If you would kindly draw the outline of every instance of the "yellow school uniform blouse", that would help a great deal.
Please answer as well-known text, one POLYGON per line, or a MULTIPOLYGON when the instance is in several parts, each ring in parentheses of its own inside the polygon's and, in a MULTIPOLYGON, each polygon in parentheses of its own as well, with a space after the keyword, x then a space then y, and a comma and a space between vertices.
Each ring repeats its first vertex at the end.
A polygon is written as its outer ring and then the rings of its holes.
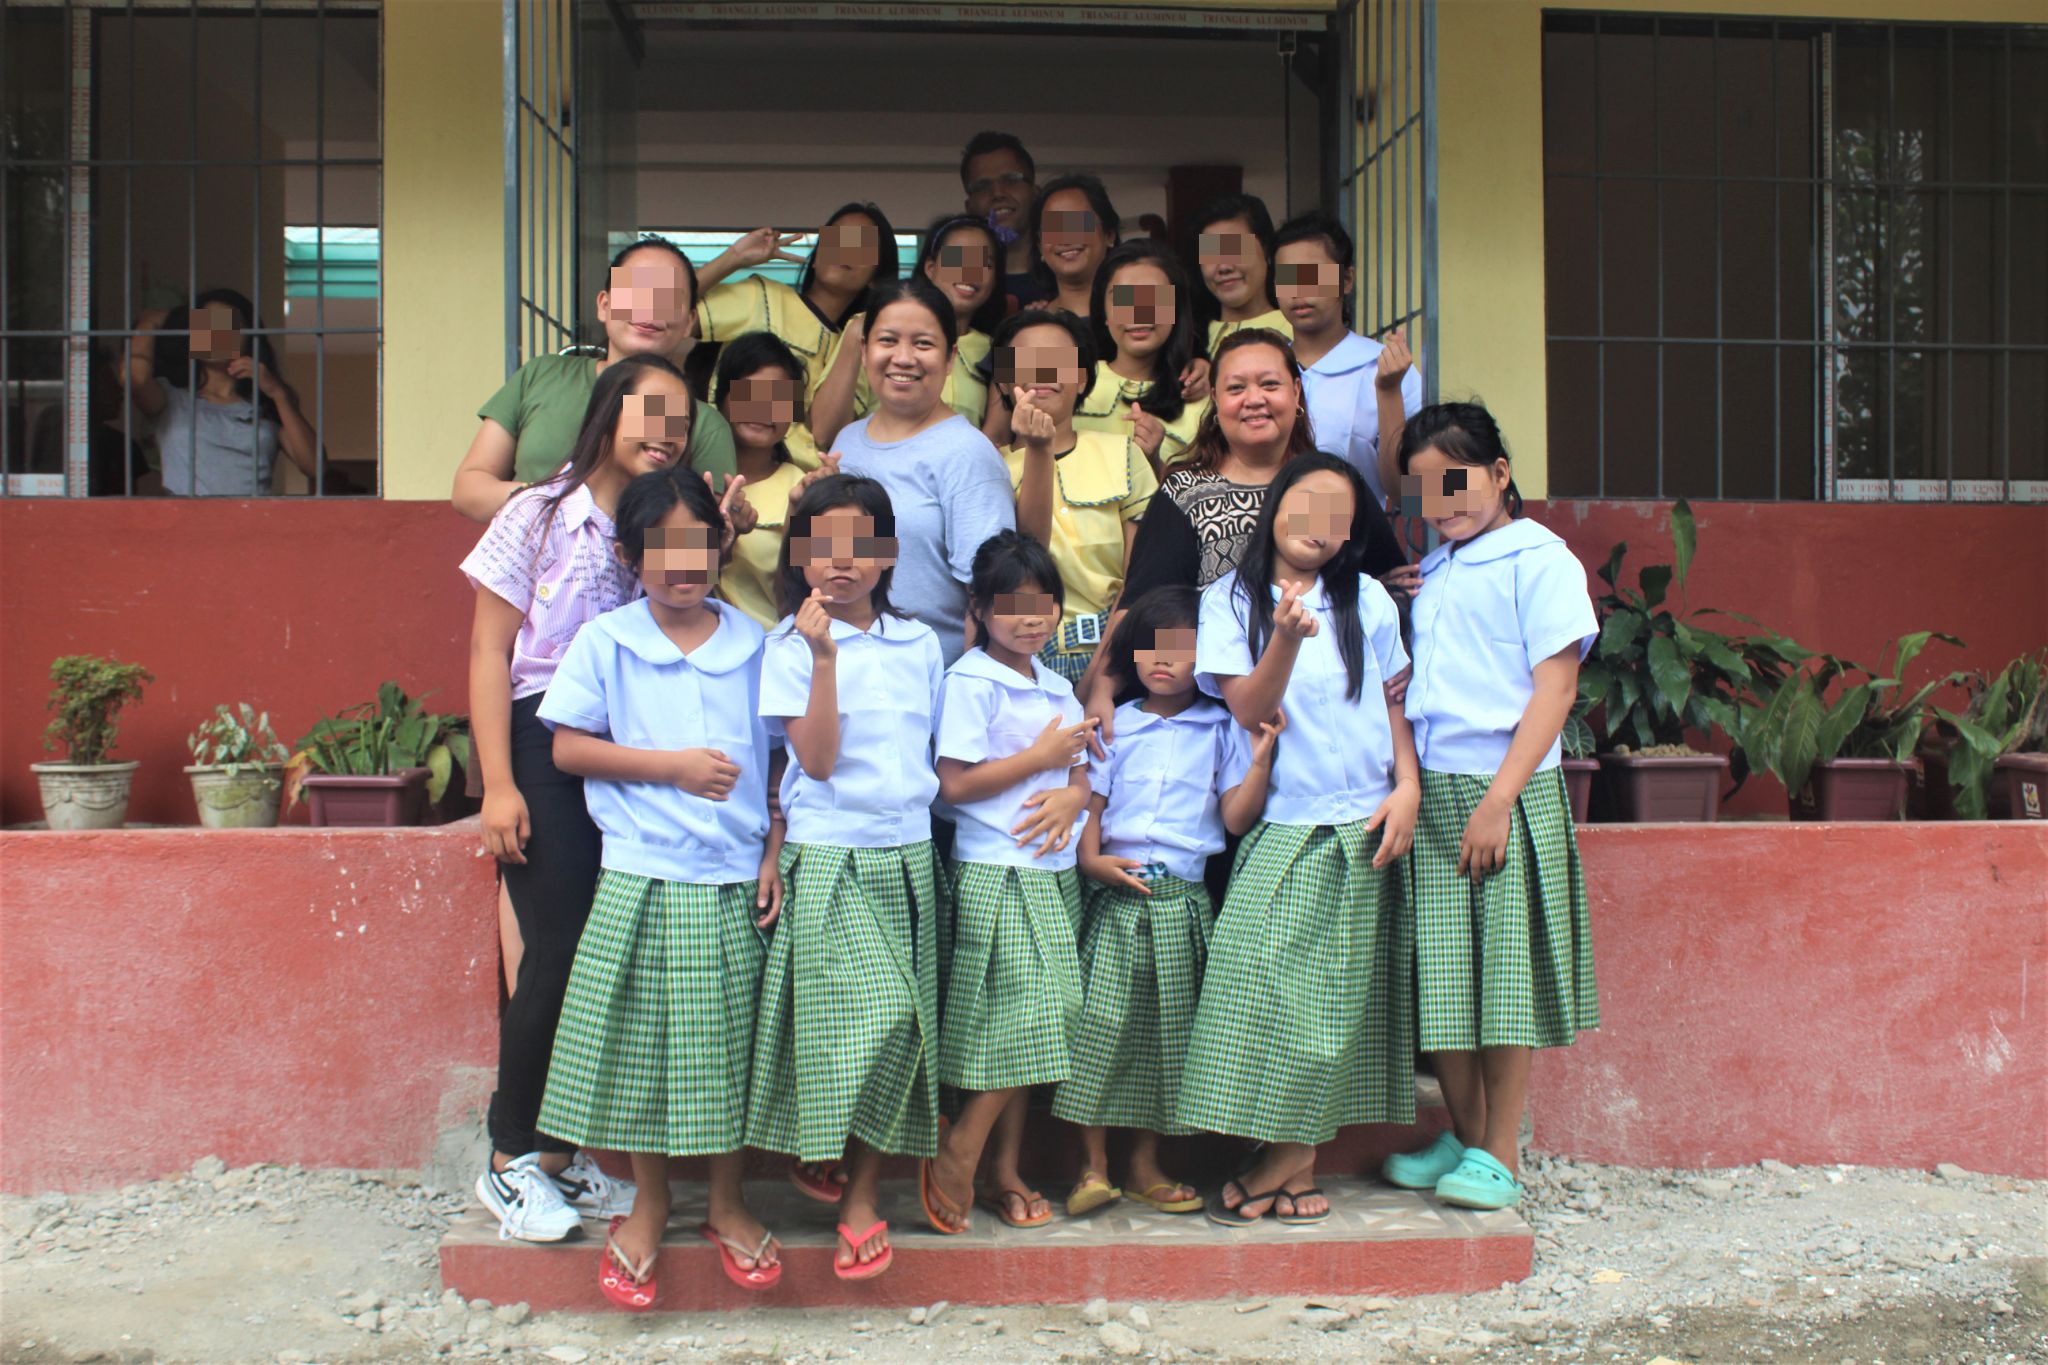
MULTIPOLYGON (((1103 432, 1076 430, 1076 448, 1057 459, 1050 550, 1064 585, 1063 627, 1082 617, 1103 613, 1117 600, 1125 573, 1124 524, 1138 520, 1159 486, 1148 462, 1132 442, 1103 432)), ((1026 454, 1020 444, 1004 452, 1014 491, 1021 483, 1026 454)))
POLYGON ((1248 328, 1266 328, 1276 331, 1291 341, 1293 335, 1292 328, 1284 312, 1277 308, 1240 322, 1229 322, 1219 319, 1210 323, 1208 334, 1207 355, 1213 359, 1220 341, 1234 332, 1248 328))
MULTIPOLYGON (((767 330, 788 345, 805 369, 806 412, 832 365, 842 334, 825 324, 794 287, 759 275, 736 281, 724 281, 705 291, 696 308, 700 339, 720 343, 751 332, 767 330)), ((792 425, 785 441, 793 460, 805 470, 817 468, 821 460, 807 421, 792 425)))
MULTIPOLYGON (((1120 435, 1129 440, 1133 427, 1123 416, 1126 405, 1136 403, 1151 390, 1152 381, 1122 379, 1106 361, 1099 361, 1091 390, 1077 403, 1074 419, 1076 430, 1120 435)), ((1162 467, 1179 462, 1192 440, 1210 401, 1206 399, 1184 404, 1181 415, 1172 423, 1166 424, 1158 455, 1162 467)), ((1130 441, 1131 452, 1144 461, 1135 441, 1130 441)))
POLYGON ((759 518, 755 529, 737 539, 731 556, 721 573, 718 584, 719 596, 765 627, 772 627, 783 615, 776 600, 775 577, 791 494, 804 471, 793 462, 778 463, 769 477, 758 483, 748 482, 739 494, 754 508, 759 518))

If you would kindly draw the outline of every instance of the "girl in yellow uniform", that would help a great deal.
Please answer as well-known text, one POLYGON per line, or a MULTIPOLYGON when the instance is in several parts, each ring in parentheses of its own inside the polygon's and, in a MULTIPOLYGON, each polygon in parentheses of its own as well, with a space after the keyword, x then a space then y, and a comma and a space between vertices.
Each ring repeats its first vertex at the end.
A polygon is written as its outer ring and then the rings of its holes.
POLYGON ((785 439, 803 413, 804 368, 789 348, 770 332, 753 332, 726 344, 720 351, 713 400, 734 430, 737 471, 745 480, 740 493, 757 514, 755 528, 737 537, 718 580, 719 596, 765 627, 773 626, 781 617, 774 579, 789 501, 804 471, 793 461, 785 439))
POLYGON ((1171 250, 1153 238, 1136 238, 1110 252, 1096 278, 1091 316, 1097 357, 1094 380, 1076 405, 1073 422, 1078 431, 1125 437, 1158 476, 1182 457, 1209 403, 1185 398, 1182 377, 1193 357, 1196 332, 1195 311, 1184 271, 1171 250))
POLYGON ((1120 243, 1120 219, 1101 181, 1090 174, 1069 174, 1049 182, 1041 190, 1033 208, 1032 233, 1039 277, 1046 285, 1050 305, 1081 315, 1089 307, 1095 278, 1107 254, 1120 243))
POLYGON ((1197 257, 1207 297, 1206 353, 1213 358, 1218 344, 1229 335, 1243 328, 1267 328, 1291 338, 1291 323, 1279 308, 1272 279, 1275 230, 1271 216, 1261 198, 1243 194, 1228 194, 1211 200, 1193 220, 1197 257))
MULTIPOLYGON (((761 228, 747 234, 698 272, 702 293, 696 310, 700 340, 720 344, 750 332, 767 331, 781 339, 804 365, 806 412, 814 406, 818 390, 829 372, 845 326, 871 285, 892 283, 901 276, 893 229, 883 212, 873 203, 850 203, 835 211, 816 235, 816 243, 795 289, 759 274, 731 282, 726 277, 743 268, 760 266, 772 259, 798 261, 787 249, 801 234, 778 235, 773 228, 761 228)), ((793 424, 786 440, 792 459, 806 470, 819 466, 819 452, 808 422, 793 424)))

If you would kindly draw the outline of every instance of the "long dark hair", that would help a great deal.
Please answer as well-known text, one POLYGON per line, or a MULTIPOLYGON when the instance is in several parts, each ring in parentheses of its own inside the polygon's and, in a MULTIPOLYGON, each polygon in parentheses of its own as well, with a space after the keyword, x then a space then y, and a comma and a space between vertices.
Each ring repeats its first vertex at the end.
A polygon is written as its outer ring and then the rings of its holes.
POLYGON ((727 523, 718 501, 704 482, 686 467, 679 466, 646 472, 630 481, 619 497, 614 518, 616 539, 624 558, 637 572, 644 562, 647 534, 678 505, 683 505, 714 534, 715 543, 722 543, 727 523))
POLYGON ((1091 294, 1090 317, 1100 360, 1114 360, 1119 353, 1107 321, 1107 292, 1117 271, 1137 261, 1151 264, 1163 271, 1175 296, 1175 318, 1164 345, 1153 355, 1151 384, 1136 406, 1167 424, 1177 420, 1186 408, 1179 379, 1196 353, 1196 311, 1185 272, 1179 260, 1165 244, 1148 236, 1124 241, 1110 251, 1097 273, 1091 294))
POLYGON ((987 221, 971 215, 953 214, 935 221, 925 232, 914 273, 923 278, 926 267, 936 261, 947 237, 961 230, 976 232, 986 239, 990 246, 992 283, 990 295, 968 319, 968 329, 992 335, 1005 316, 1006 297, 1003 285, 1003 265, 1004 247, 987 221))
POLYGON ((1150 648, 1159 629, 1195 629, 1199 623, 1200 591, 1191 585, 1176 584, 1158 587, 1143 594, 1128 608, 1104 647, 1104 673, 1112 682, 1118 702, 1142 695, 1145 690, 1137 675, 1134 653, 1141 647, 1150 648))
MULTIPOLYGON (((901 267, 894 231, 887 217, 877 205, 867 202, 850 202, 841 206, 828 217, 824 226, 830 227, 847 217, 857 214, 869 218, 878 229, 877 263, 867 285, 869 289, 880 288, 901 278, 901 267)), ((815 278, 815 244, 798 279, 798 293, 808 299, 808 291, 815 278)), ((827 320, 834 330, 841 329, 862 306, 857 294, 838 318, 827 320)))
MULTIPOLYGON (((242 355, 250 357, 282 381, 282 373, 267 338, 259 334, 262 325, 250 300, 236 289, 222 287, 205 290, 188 306, 172 310, 160 326, 168 335, 158 335, 153 353, 156 377, 180 389, 186 388, 191 361, 189 336, 192 315, 214 305, 228 305, 241 319, 242 355)), ((281 420, 276 405, 270 396, 257 394, 257 404, 262 419, 274 422, 281 420)), ((246 403, 257 390, 252 378, 234 381, 234 392, 246 403)))
POLYGON ((1069 190, 1082 192, 1101 227, 1107 234, 1112 250, 1121 243, 1120 218, 1101 180, 1094 175, 1074 173, 1055 178, 1040 188, 1031 210, 1030 229, 1032 273, 1042 292, 1049 298, 1057 295, 1057 282, 1042 257, 1043 221, 1047 203, 1054 194, 1069 190))
MULTIPOLYGON (((680 370, 666 358, 650 354, 628 355, 604 368, 597 379, 567 466, 532 486, 533 491, 546 498, 547 514, 535 524, 536 532, 555 516, 562 502, 587 482, 609 457, 626 396, 647 369, 669 374, 689 389, 680 370)), ((695 397, 690 394, 691 422, 677 466, 685 471, 693 468, 698 428, 695 397)))
MULTIPOLYGON (((1231 193, 1211 198, 1194 217, 1189 228, 1189 259, 1199 262, 1201 233, 1216 223, 1240 218, 1246 220, 1266 260, 1265 292, 1268 309, 1277 308, 1273 263, 1275 248, 1275 228, 1270 212, 1261 197, 1242 193, 1231 193)), ((1196 277, 1201 280, 1200 299, 1204 323, 1221 319, 1222 303, 1209 291, 1206 278, 1196 277)))
POLYGON ((1372 496, 1361 475, 1348 461, 1314 450, 1288 460, 1268 487, 1258 520, 1240 560, 1232 596, 1241 602, 1252 659, 1261 657, 1274 632, 1274 606, 1270 592, 1277 555, 1275 546, 1278 512, 1288 490, 1309 474, 1327 472, 1339 475, 1350 485, 1355 499, 1349 536, 1319 573, 1335 628, 1336 640, 1347 676, 1347 698, 1356 701, 1362 693, 1364 674, 1364 640, 1358 605, 1368 543, 1372 540, 1373 525, 1366 511, 1372 496))
MULTIPOLYGON (((732 384, 764 368, 776 368, 796 383, 795 422, 802 422, 806 373, 801 363, 785 343, 771 332, 757 331, 743 334, 720 347, 715 374, 714 404, 726 417, 726 400, 732 384)), ((790 462, 791 457, 785 441, 778 441, 774 449, 776 463, 790 462)))
MULTIPOLYGON (((1325 210, 1316 209, 1297 216, 1281 226, 1275 236, 1269 271, 1272 276, 1278 276, 1277 251, 1282 247, 1299 242, 1319 242, 1341 273, 1354 267, 1355 249, 1351 236, 1338 219, 1325 210)), ((1348 329, 1353 316, 1353 292, 1340 288, 1341 317, 1348 329)))
POLYGON ((1057 565, 1047 547, 1033 536, 1007 528, 986 539, 975 551, 971 566, 967 614, 977 622, 984 637, 990 634, 989 618, 999 596, 1020 592, 1029 583, 1045 589, 1055 600, 1055 616, 1063 612, 1066 592, 1057 565))
MULTIPOLYGON (((1423 408, 1405 423, 1397 456, 1398 472, 1407 475, 1412 457, 1432 447, 1459 464, 1490 468, 1497 462, 1508 462, 1512 469, 1511 459, 1495 419, 1483 405, 1475 402, 1441 403, 1423 408)), ((1520 517, 1524 501, 1511 475, 1503 497, 1510 517, 1520 517)))
MULTIPOLYGON (((830 511, 851 507, 871 518, 876 538, 895 536, 894 510, 885 488, 877 481, 857 475, 835 474, 820 479, 803 492, 788 512, 784 537, 778 553, 775 586, 778 603, 785 616, 792 616, 812 591, 801 567, 791 563, 791 545, 800 537, 809 537, 811 520, 830 511)), ((869 599, 878 613, 904 617, 889 599, 895 565, 883 568, 869 599)))
MULTIPOLYGON (((1219 343, 1211 372, 1212 387, 1220 373, 1224 359, 1234 351, 1253 345, 1274 347, 1283 357, 1286 369, 1295 381, 1300 399, 1284 457, 1290 459, 1315 451, 1315 446, 1304 395, 1300 393, 1301 370, 1285 337, 1268 328, 1244 328, 1230 334, 1219 343)), ((1195 471, 1213 470, 1221 461, 1227 449, 1227 442, 1222 433, 1216 404, 1212 401, 1200 421, 1184 457, 1184 466, 1195 471)))

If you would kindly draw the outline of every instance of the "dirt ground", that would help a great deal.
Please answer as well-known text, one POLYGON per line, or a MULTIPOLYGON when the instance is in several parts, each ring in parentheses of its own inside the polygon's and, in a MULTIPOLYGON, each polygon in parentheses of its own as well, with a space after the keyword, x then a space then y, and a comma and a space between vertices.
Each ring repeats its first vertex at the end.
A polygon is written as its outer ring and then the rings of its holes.
POLYGON ((423 1187, 416 1174, 223 1168, 210 1158, 185 1177, 95 1196, 0 1199, 0 1360, 28 1365, 309 1365, 485 1359, 549 1365, 626 1362, 1058 1362, 1122 1358, 1196 1362, 1337 1361, 1398 1365, 1469 1361, 1823 1365, 1984 1365, 2048 1361, 2048 1186, 1942 1168, 1936 1173, 1764 1165, 1717 1172, 1641 1171, 1567 1162, 1531 1156, 1527 1213, 1538 1237, 1531 1279, 1471 1297, 1059 1305, 995 1308, 936 1305, 904 1311, 763 1310, 728 1316, 529 1315, 525 1306, 467 1303, 438 1289, 434 1248, 464 1198, 423 1187))

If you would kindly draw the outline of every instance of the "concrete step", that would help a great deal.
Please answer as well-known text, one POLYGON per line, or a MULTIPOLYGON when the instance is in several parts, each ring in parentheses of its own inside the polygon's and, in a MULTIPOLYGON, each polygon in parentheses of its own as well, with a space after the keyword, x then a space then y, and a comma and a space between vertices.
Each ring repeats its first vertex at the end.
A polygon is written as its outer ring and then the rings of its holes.
MULTIPOLYGON (((891 1269, 870 1282, 843 1282, 833 1274, 834 1212, 776 1179, 748 1185, 749 1204, 781 1238, 786 1270, 781 1284, 764 1294, 743 1292, 723 1275, 715 1248, 696 1232, 705 1210, 702 1185, 680 1184, 674 1188, 674 1214, 657 1264, 658 1312, 730 1311, 752 1305, 906 1307, 943 1300, 973 1305, 1110 1300, 1166 1301, 1271 1296, 1400 1295, 1479 1292, 1528 1275, 1534 1250, 1531 1229, 1514 1211, 1483 1213, 1450 1208, 1429 1197, 1346 1176, 1323 1179, 1334 1212, 1325 1223, 1295 1228, 1267 1218, 1251 1230, 1223 1229, 1200 1215, 1166 1216, 1125 1201, 1072 1221, 1057 1213, 1052 1224, 1032 1230, 1010 1229, 979 1209, 967 1234, 941 1237, 923 1219, 914 1182, 887 1181, 882 1200, 896 1252, 891 1269)), ((526 1302, 536 1310, 607 1311, 597 1280, 603 1229, 592 1223, 573 1241, 546 1246, 499 1240, 495 1220, 478 1210, 454 1224, 440 1245, 443 1286, 499 1303, 526 1302)))

